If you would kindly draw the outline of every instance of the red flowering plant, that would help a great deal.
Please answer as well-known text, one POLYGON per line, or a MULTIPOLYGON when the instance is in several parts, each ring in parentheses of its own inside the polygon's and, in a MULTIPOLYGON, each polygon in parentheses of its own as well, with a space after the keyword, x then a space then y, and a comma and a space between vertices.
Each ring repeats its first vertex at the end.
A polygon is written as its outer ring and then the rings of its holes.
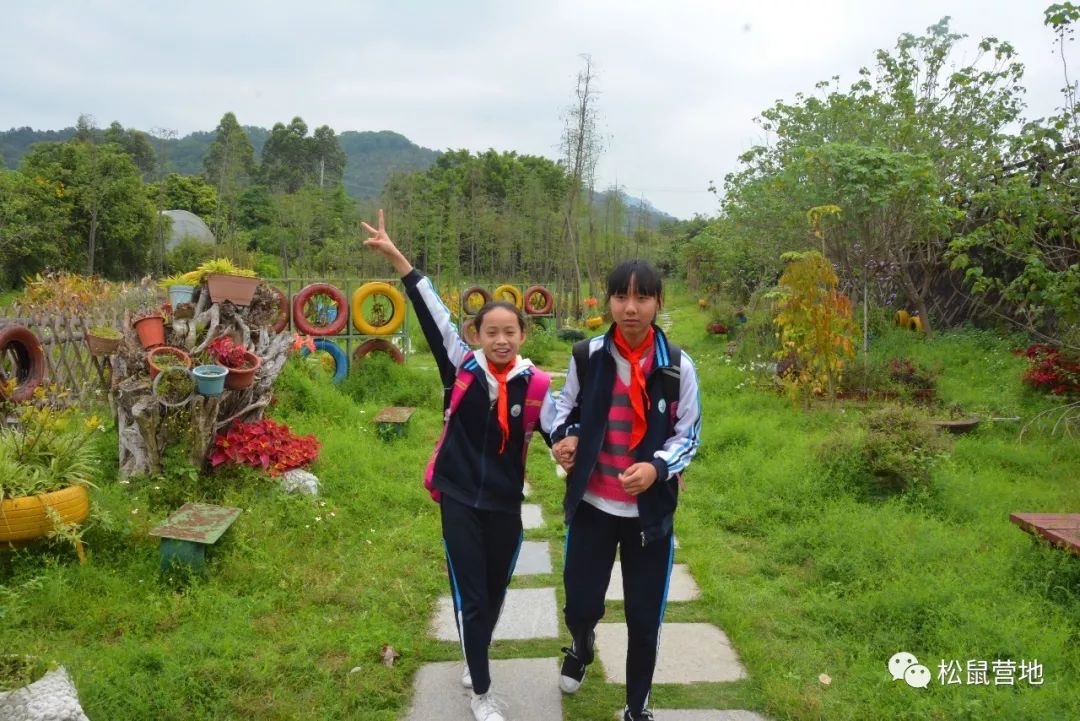
POLYGON ((207 345, 207 352, 216 363, 229 368, 240 369, 249 367, 251 364, 247 356, 247 351, 243 346, 236 343, 228 336, 220 336, 207 345))
POLYGON ((1080 355, 1049 344, 1032 344, 1025 349, 1013 351, 1028 358, 1030 365, 1023 377, 1024 382, 1034 389, 1060 396, 1080 396, 1080 355))
POLYGON ((293 434, 287 425, 268 419, 264 419, 246 424, 236 420, 227 431, 216 436, 209 460, 213 468, 225 463, 240 465, 244 464, 263 469, 274 475, 311 463, 317 459, 320 443, 313 435, 302 437, 293 434))

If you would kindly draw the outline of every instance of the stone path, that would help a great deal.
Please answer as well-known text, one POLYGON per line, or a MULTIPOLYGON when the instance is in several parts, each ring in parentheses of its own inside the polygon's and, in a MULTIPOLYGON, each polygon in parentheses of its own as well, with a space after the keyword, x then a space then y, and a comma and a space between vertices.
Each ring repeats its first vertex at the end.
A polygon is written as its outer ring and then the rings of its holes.
MULTIPOLYGON (((710 624, 668 622, 663 625, 655 679, 656 684, 724 683, 744 679, 748 676, 724 631, 710 624)), ((507 703, 508 721, 557 721, 563 718, 562 694, 558 689, 558 673, 562 656, 491 661, 493 688, 507 703)), ((554 587, 515 588, 512 581, 494 636, 494 643, 507 640, 550 639, 553 652, 564 635, 554 587)), ((470 691, 461 687, 462 660, 426 664, 418 670, 414 683, 414 699, 406 721, 471 721, 469 705, 470 691)), ((626 625, 621 623, 599 623, 596 632, 597 661, 603 672, 590 675, 593 683, 625 684, 626 625)), ((656 721, 768 721, 762 715, 744 710, 693 709, 654 709, 656 721)), ((553 567, 548 541, 524 541, 513 576, 515 580, 562 571, 553 567)), ((667 603, 694 603, 701 593, 686 564, 674 564, 667 603)), ((458 642, 451 598, 447 595, 440 598, 430 626, 432 637, 447 642, 458 642)), ((530 530, 544 528, 543 512, 539 504, 522 504, 523 527, 530 530)), ((623 596, 621 570, 617 560, 606 596, 609 603, 621 603, 623 596)), ((670 325, 670 318, 661 313, 661 328, 670 325)), ((614 708, 612 718, 621 718, 614 708)))

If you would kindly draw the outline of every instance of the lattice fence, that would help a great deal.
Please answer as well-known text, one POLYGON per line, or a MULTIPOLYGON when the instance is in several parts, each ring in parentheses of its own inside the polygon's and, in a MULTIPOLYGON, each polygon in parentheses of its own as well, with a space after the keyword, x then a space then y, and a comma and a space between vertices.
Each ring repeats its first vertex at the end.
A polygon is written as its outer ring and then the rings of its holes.
MULTIPOLYGON (((95 326, 108 326, 121 329, 122 312, 117 309, 105 308, 88 309, 88 313, 77 315, 43 312, 14 305, 0 308, 0 327, 10 324, 22 325, 32 331, 40 341, 46 361, 45 383, 53 384, 68 392, 68 399, 74 402, 96 398, 103 399, 109 377, 109 360, 91 356, 85 339, 87 330, 95 326)), ((11 352, 0 353, 0 379, 12 378, 16 372, 16 360, 11 352)))

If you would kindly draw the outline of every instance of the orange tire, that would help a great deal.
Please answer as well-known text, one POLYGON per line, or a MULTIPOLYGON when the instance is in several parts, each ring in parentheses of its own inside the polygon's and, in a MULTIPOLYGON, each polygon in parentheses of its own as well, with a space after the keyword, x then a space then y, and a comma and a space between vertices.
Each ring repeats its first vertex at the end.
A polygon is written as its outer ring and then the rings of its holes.
MULTIPOLYGON (((35 390, 43 380, 46 368, 45 356, 39 340, 33 332, 21 325, 10 325, 0 329, 0 356, 7 354, 12 355, 15 363, 14 369, 16 384, 11 396, 12 401, 24 401, 30 398, 35 390)), ((0 371, 0 397, 4 397, 5 391, 2 383, 8 380, 0 371)))
POLYGON ((280 333, 288 328, 290 316, 290 310, 288 300, 284 292, 275 286, 269 286, 278 299, 279 315, 271 327, 271 331, 276 334, 280 333))
POLYGON ((553 302, 553 297, 550 291, 544 287, 539 285, 534 285, 525 290, 523 298, 523 306, 526 313, 530 315, 547 315, 552 312, 553 302), (544 305, 538 308, 533 306, 530 301, 535 294, 539 294, 544 300, 544 305))
POLYGON ((394 344, 387 340, 382 338, 373 338, 362 343, 354 350, 352 358, 354 365, 372 352, 385 352, 399 365, 404 364, 404 357, 400 350, 394 344))
POLYGON ((326 336, 338 334, 346 325, 348 318, 348 304, 343 292, 335 286, 329 283, 312 283, 304 288, 293 298, 292 307, 293 322, 297 330, 304 334, 316 336, 326 336), (336 308, 336 317, 326 325, 317 325, 309 321, 304 314, 304 308, 308 301, 316 295, 327 295, 332 299, 336 308))

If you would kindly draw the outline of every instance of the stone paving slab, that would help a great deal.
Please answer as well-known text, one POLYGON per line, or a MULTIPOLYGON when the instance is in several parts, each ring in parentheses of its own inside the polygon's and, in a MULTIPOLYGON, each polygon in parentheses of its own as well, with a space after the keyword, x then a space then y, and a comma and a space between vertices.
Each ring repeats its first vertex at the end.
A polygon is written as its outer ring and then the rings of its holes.
MULTIPOLYGON (((555 588, 513 589, 508 590, 502 613, 493 635, 493 640, 510 640, 544 638, 558 638, 559 632, 555 588)), ((448 594, 440 599, 431 626, 432 633, 436 639, 446 641, 458 641, 458 634, 454 617, 452 600, 448 594)))
MULTIPOLYGON (((508 703, 508 718, 514 721, 549 721, 563 718, 561 693, 558 688, 559 659, 552 658, 491 661, 492 689, 508 703)), ((429 663, 420 667, 415 677, 413 703, 405 721, 465 721, 473 718, 469 705, 470 691, 461 686, 462 661, 429 663)))
MULTIPOLYGON (((748 676, 724 632, 709 623, 664 623, 661 632, 660 648, 653 683, 662 684, 687 684, 701 682, 725 682, 739 680, 748 676)), ((611 683, 625 684, 625 663, 627 644, 627 631, 624 623, 600 623, 596 629, 596 645, 599 658, 602 663, 607 681, 611 683)))
POLYGON ((552 564, 549 543, 537 541, 524 541, 520 550, 514 572, 514 577, 527 575, 548 574, 552 573, 552 564))
MULTIPOLYGON (((668 594, 668 602, 676 602, 693 601, 700 597, 700 591, 697 585, 685 564, 673 564, 668 594)), ((612 601, 623 601, 624 599, 621 565, 617 562, 613 565, 611 580, 605 598, 612 601)))
POLYGON ((522 524, 524 529, 537 529, 544 527, 544 522, 542 517, 541 506, 538 504, 522 504, 521 511, 522 524))
POLYGON ((530 496, 532 491, 532 487, 528 481, 523 482, 523 496, 526 497, 530 496))
MULTIPOLYGON (((768 721, 765 716, 746 710, 690 710, 684 709, 676 710, 654 709, 655 721, 768 721)), ((616 717, 622 719, 621 713, 616 717)))

